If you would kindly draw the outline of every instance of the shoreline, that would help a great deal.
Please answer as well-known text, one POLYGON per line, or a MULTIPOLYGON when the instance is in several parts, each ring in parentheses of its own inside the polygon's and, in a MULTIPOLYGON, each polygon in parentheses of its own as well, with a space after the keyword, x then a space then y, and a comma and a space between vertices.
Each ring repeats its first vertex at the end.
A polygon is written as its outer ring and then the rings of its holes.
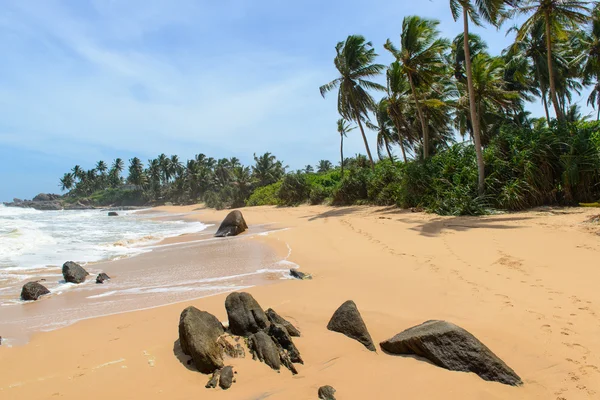
MULTIPOLYGON (((0 392, 12 399, 49 398, 56 393, 65 398, 76 398, 85 392, 91 398, 188 398, 199 395, 210 398, 235 399, 277 398, 296 399, 316 398, 316 388, 327 384, 335 387, 340 398, 546 399, 550 398, 589 399, 600 393, 599 381, 600 349, 600 295, 596 289, 600 273, 594 265, 600 250, 597 241, 598 225, 584 223, 595 210, 565 209, 558 212, 537 211, 481 217, 442 217, 382 207, 347 207, 304 206, 293 208, 260 207, 241 209, 249 225, 276 222, 291 229, 273 232, 257 239, 288 243, 293 250, 289 259, 315 278, 310 281, 291 280, 247 289, 265 309, 271 307, 301 330, 302 336, 295 341, 306 363, 295 377, 285 371, 278 374, 249 357, 225 361, 236 368, 238 382, 228 391, 203 389, 208 377, 185 368, 173 352, 179 314, 186 305, 193 305, 226 321, 223 294, 145 310, 81 321, 65 328, 34 335, 28 345, 11 348, 0 347, 0 392), (370 353, 359 344, 324 328, 335 309, 346 300, 355 301, 376 344, 407 328, 431 319, 443 319, 456 323, 474 334, 523 378, 524 386, 516 388, 484 381, 473 374, 450 372, 416 359, 370 353), (35 373, 17 360, 36 360, 38 367, 35 373), (399 377, 411 385, 397 385, 399 377), (94 386, 93 394, 83 388, 94 386), (367 378, 376 373, 379 379, 367 378), (109 382, 99 386, 93 382, 109 382)), ((157 207, 167 212, 183 212, 191 207, 157 207)), ((228 212, 205 210, 217 220, 228 212)))

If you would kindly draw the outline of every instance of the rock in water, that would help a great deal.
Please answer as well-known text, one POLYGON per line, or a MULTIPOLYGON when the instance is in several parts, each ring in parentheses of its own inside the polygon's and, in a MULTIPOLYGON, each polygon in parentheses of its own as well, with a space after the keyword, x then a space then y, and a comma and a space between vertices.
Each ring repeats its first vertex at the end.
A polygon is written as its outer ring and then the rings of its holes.
POLYGON ((96 281, 97 284, 102 284, 106 281, 112 279, 105 273, 101 273, 97 276, 96 281))
POLYGON ((312 275, 299 271, 295 269, 290 269, 290 275, 295 278, 297 279, 304 280, 310 280, 312 279, 312 275))
POLYGON ((269 322, 267 317, 261 307, 249 293, 241 292, 233 292, 226 297, 225 305, 229 322, 229 329, 233 334, 241 336, 248 336, 261 330, 268 328, 269 322))
POLYGON ((233 370, 231 366, 225 366, 220 372, 220 376, 219 385, 222 389, 226 390, 228 389, 232 386, 234 375, 233 370))
POLYGON ((278 348, 272 338, 263 331, 260 331, 249 337, 249 348, 253 355, 253 359, 257 359, 269 365, 271 368, 279 371, 281 366, 281 362, 278 348))
POLYGON ((108 211, 108 216, 118 216, 118 213, 113 211, 109 212, 108 211))
POLYGON ((289 334, 286 329, 282 325, 276 324, 271 324, 269 330, 269 334, 282 348, 286 350, 292 363, 298 363, 303 364, 303 361, 298 350, 292 340, 289 334))
POLYGON ((89 274, 86 270, 76 263, 71 261, 67 261, 69 262, 64 263, 62 269, 62 273, 65 280, 67 282, 78 284, 83 283, 89 274))
POLYGON ((215 237, 220 237, 235 236, 243 232, 248 229, 248 227, 243 217, 242 213, 238 209, 230 212, 222 222, 218 230, 215 235, 215 237))
POLYGON ((191 356, 195 366, 200 372, 208 374, 223 367, 222 347, 217 343, 218 338, 224 333, 223 327, 217 318, 208 312, 201 311, 194 307, 188 307, 181 313, 179 325, 179 337, 180 343, 183 353, 191 356))
POLYGON ((521 378, 489 349, 470 333, 462 328, 446 321, 439 321, 433 320, 408 329, 385 341, 380 344, 381 348, 388 353, 397 354, 413 354, 427 359, 436 365, 453 371, 474 372, 483 379, 489 381, 494 381, 514 386, 522 384, 521 378))
POLYGON ((358 310, 356 305, 352 300, 348 300, 337 309, 333 315, 327 326, 329 330, 341 333, 360 342, 371 351, 376 351, 374 344, 365 324, 358 310))
POLYGON ((37 282, 27 282, 22 288, 21 299, 26 301, 37 300, 39 297, 51 293, 46 287, 42 285, 37 282))
POLYGON ((335 396, 334 395, 336 391, 332 386, 326 385, 327 386, 323 386, 318 389, 318 398, 321 400, 335 400, 335 396))
POLYGON ((274 324, 279 324, 285 327, 290 336, 296 337, 300 337, 300 331, 289 322, 275 312, 273 309, 269 308, 266 312, 266 314, 270 322, 274 324))

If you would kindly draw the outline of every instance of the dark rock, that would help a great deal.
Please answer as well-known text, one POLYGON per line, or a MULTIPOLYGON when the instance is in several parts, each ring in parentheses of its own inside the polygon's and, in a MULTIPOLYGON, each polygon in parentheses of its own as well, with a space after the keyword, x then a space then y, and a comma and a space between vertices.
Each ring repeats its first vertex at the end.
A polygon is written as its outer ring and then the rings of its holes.
POLYGON ((221 371, 219 370, 215 370, 212 375, 210 379, 206 385, 205 384, 205 388, 216 388, 216 387, 219 383, 219 379, 221 371))
POLYGON ((116 216, 120 215, 118 213, 114 211, 110 211, 109 213, 108 211, 108 216, 116 216))
POLYGON ((21 199, 17 198, 13 198, 13 203, 21 203, 24 201, 21 199))
POLYGON ((269 335, 285 350, 286 350, 291 362, 303 364, 303 361, 300 355, 299 351, 293 342, 291 337, 286 329, 282 325, 276 324, 271 324, 269 331, 269 335))
POLYGON ((241 292, 233 292, 226 297, 225 305, 229 322, 229 329, 234 335, 247 336, 269 327, 269 320, 260 306, 256 301, 249 293, 241 292))
POLYGON ((234 344, 229 341, 226 336, 221 336, 217 342, 223 350, 224 354, 225 354, 232 358, 245 358, 245 352, 242 346, 238 343, 234 344))
POLYGON ((201 311, 194 307, 188 307, 181 313, 179 325, 179 337, 180 343, 183 353, 191 356, 197 369, 201 372, 208 374, 223 367, 223 359, 221 347, 217 344, 217 340, 224 332, 223 326, 216 317, 207 312, 201 311))
POLYGON ((228 389, 232 386, 233 382, 234 375, 233 372, 233 368, 230 366, 225 366, 220 372, 220 378, 219 385, 222 389, 226 390, 228 389))
POLYGON ((356 305, 352 300, 348 300, 337 309, 333 315, 327 326, 329 330, 341 333, 360 342, 371 351, 376 351, 374 344, 365 324, 358 310, 356 305))
POLYGON ((59 199, 62 196, 54 194, 40 193, 31 200, 34 202, 44 202, 53 201, 59 199))
POLYGON ((97 276, 96 281, 97 284, 102 284, 106 281, 111 279, 105 272, 101 273, 97 276))
POLYGON ((44 286, 37 282, 27 282, 22 288, 21 299, 26 301, 37 300, 39 297, 50 293, 50 291, 44 286))
POLYGON ((283 365, 292 372, 293 375, 299 374, 293 363, 288 352, 283 349, 282 347, 277 344, 276 344, 280 359, 282 365, 283 365))
POLYGON ((297 279, 304 280, 308 280, 312 279, 312 275, 299 271, 295 269, 290 269, 290 275, 295 278, 297 279))
POLYGON ((300 337, 300 331, 289 322, 275 312, 273 309, 269 308, 266 312, 266 314, 270 322, 274 324, 279 324, 285 327, 290 336, 296 337, 300 337))
POLYGON ((62 273, 65 280, 67 282, 79 284, 84 282, 89 273, 77 263, 71 261, 67 261, 69 262, 64 263, 62 269, 62 273))
POLYGON ((278 348, 276 344, 271 337, 262 331, 260 331, 249 337, 248 344, 250 350, 253 356, 253 359, 257 359, 265 363, 275 370, 280 370, 281 364, 280 356, 278 348))
POLYGON ((248 229, 248 227, 243 217, 242 213, 238 209, 230 212, 222 222, 220 226, 215 235, 215 237, 220 237, 235 236, 243 232, 248 229))
POLYGON ((413 354, 427 359, 436 365, 453 371, 474 372, 483 379, 489 381, 494 381, 514 386, 522 384, 521 378, 489 349, 470 333, 462 328, 446 321, 437 321, 433 320, 408 329, 385 341, 380 344, 382 350, 394 354, 413 354))
POLYGON ((323 386, 318 389, 318 396, 320 400, 335 400, 335 396, 334 395, 336 391, 332 386, 326 385, 327 386, 323 386))

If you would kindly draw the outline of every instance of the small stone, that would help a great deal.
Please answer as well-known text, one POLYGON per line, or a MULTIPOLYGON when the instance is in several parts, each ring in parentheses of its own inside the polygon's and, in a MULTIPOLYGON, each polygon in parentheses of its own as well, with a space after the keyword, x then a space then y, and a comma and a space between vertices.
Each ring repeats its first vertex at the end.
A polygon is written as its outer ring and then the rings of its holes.
POLYGON ((96 281, 97 284, 102 284, 106 281, 111 279, 105 272, 101 273, 97 276, 96 281))
POLYGON ((233 375, 233 370, 231 366, 225 366, 220 372, 220 377, 219 386, 224 390, 225 390, 229 389, 232 385, 234 378, 233 380, 234 373, 233 375))
POLYGON ((216 388, 219 382, 220 372, 220 370, 215 370, 212 375, 212 376, 205 386, 205 388, 216 388))
POLYGON ((312 279, 312 275, 299 271, 296 269, 290 269, 290 275, 295 278, 301 280, 310 280, 312 279))
POLYGON ((326 385, 327 386, 323 386, 318 389, 318 396, 320 400, 335 400, 335 396, 334 395, 336 391, 332 386, 326 385))

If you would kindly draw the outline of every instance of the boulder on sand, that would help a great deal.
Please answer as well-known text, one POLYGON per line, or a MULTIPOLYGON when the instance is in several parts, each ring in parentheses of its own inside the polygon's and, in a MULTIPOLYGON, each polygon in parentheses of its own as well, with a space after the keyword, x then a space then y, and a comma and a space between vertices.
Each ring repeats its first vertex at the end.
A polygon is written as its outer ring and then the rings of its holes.
POLYGON ((222 222, 214 237, 220 237, 235 236, 243 232, 248 229, 248 227, 243 217, 242 213, 238 209, 230 212, 222 222))
POLYGON ((337 309, 333 315, 327 326, 329 330, 341 333, 360 342, 371 351, 376 351, 374 344, 365 324, 358 310, 356 305, 352 300, 348 300, 337 309))
POLYGON ((62 269, 62 273, 65 280, 67 282, 78 284, 83 283, 89 274, 86 270, 76 263, 71 261, 67 261, 69 262, 64 263, 62 269))
POLYGON ((223 361, 222 348, 217 342, 218 338, 224 333, 224 328, 217 318, 208 312, 201 311, 194 307, 190 306, 183 310, 180 317, 179 328, 179 337, 181 348, 184 354, 191 356, 194 364, 200 372, 208 374, 223 367, 223 361))
POLYGON ((336 391, 332 386, 326 385, 327 386, 323 386, 318 389, 318 398, 321 400, 336 400, 334 395, 336 391))
POLYGON ((269 327, 269 320, 260 306, 250 294, 245 292, 233 292, 228 295, 225 301, 225 307, 227 312, 229 323, 229 329, 233 334, 241 336, 247 336, 269 327))
POLYGON ((275 312, 272 308, 270 308, 265 312, 270 322, 274 324, 279 324, 285 327, 290 336, 296 337, 300 337, 300 331, 288 321, 275 312))
POLYGON ((220 372, 219 386, 224 390, 225 390, 229 389, 232 385, 234 380, 234 374, 233 370, 231 366, 225 366, 220 372))
POLYGON ((50 293, 50 291, 44 286, 37 282, 28 282, 22 287, 21 298, 22 300, 27 301, 37 300, 39 297, 50 293))
POLYGON ((301 280, 310 280, 312 279, 312 275, 299 271, 296 269, 290 269, 290 275, 294 278, 301 280))
POLYGON ((102 272, 97 276, 96 281, 97 284, 102 284, 106 281, 111 279, 106 273, 102 272))
POLYGON ((427 359, 436 365, 453 371, 472 372, 478 375, 484 380, 493 381, 515 386, 522 384, 521 378, 488 348, 469 332, 458 326, 445 321, 432 320, 408 329, 381 343, 382 350, 394 354, 413 354, 427 359))
POLYGON ((281 366, 281 361, 278 347, 271 337, 263 331, 260 331, 249 337, 248 344, 249 348, 252 353, 253 359, 257 359, 268 365, 273 369, 279 371, 281 366))

